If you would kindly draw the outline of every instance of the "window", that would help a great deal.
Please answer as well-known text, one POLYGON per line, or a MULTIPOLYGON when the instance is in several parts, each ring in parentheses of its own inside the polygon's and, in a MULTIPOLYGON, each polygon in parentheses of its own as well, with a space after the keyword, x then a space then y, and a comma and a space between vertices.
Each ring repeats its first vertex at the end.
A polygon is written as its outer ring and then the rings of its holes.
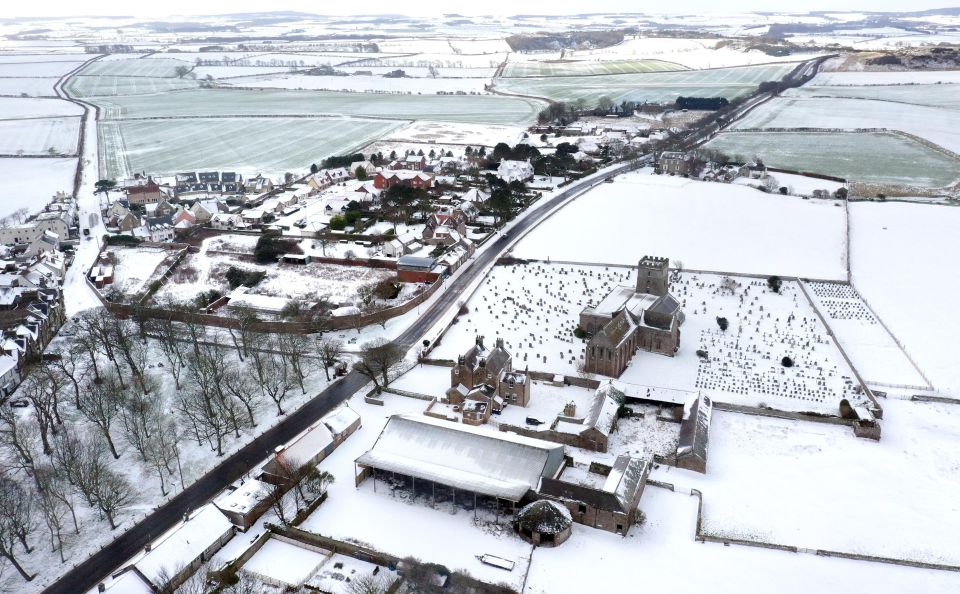
POLYGON ((578 513, 582 514, 586 514, 587 509, 586 505, 582 503, 578 505, 578 513))
POLYGON ((618 534, 622 534, 623 532, 623 525, 621 524, 617 524, 616 527, 616 531, 618 534))

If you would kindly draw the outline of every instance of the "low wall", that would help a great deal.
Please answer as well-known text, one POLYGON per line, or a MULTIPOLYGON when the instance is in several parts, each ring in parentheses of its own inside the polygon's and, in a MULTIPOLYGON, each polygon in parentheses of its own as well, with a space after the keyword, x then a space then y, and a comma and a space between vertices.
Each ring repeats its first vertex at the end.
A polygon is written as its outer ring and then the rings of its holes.
POLYGON ((719 401, 714 398, 713 407, 715 410, 775 418, 820 423, 834 425, 839 425, 852 427, 855 421, 854 419, 845 419, 840 417, 828 416, 822 416, 815 414, 785 411, 733 404, 719 401))

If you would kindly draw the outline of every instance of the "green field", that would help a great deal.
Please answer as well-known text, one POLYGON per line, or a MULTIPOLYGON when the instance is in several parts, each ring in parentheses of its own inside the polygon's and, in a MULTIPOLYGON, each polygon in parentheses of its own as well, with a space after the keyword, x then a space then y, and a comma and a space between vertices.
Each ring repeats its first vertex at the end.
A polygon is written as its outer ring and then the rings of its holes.
POLYGON ((261 171, 269 175, 276 175, 289 170, 302 170, 328 156, 359 148, 404 124, 383 120, 312 118, 214 118, 208 119, 115 121, 103 121, 100 125, 101 147, 107 177, 120 179, 134 172, 146 171, 156 175, 169 175, 179 171, 203 169, 218 170, 261 171))
POLYGON ((163 78, 176 76, 176 68, 180 66, 192 67, 192 64, 181 60, 162 58, 151 59, 133 58, 125 59, 104 59, 93 62, 84 68, 81 74, 91 76, 130 76, 163 78))
POLYGON ((73 95, 79 97, 112 96, 161 93, 171 91, 198 88, 199 82, 193 79, 120 76, 76 76, 68 82, 68 91, 73 95))
POLYGON ((438 121, 512 125, 525 125, 534 121, 543 104, 537 100, 493 96, 415 95, 325 92, 319 91, 198 89, 159 95, 146 95, 98 98, 96 102, 104 108, 103 115, 105 119, 200 116, 277 116, 342 115, 358 117, 376 117, 397 120, 409 120, 420 119, 438 121))
POLYGON ((725 132, 707 144, 706 148, 720 150, 737 160, 751 160, 759 156, 769 166, 831 175, 866 183, 905 185, 923 187, 944 187, 955 183, 960 176, 960 162, 922 144, 893 134, 880 133, 830 132, 821 133, 791 132, 725 132))
POLYGON ((558 76, 550 77, 497 79, 497 89, 508 92, 570 102, 583 98, 589 105, 594 105, 600 97, 607 96, 616 102, 627 101, 664 103, 674 101, 678 96, 725 97, 730 100, 753 92, 760 82, 781 79, 796 66, 788 63, 758 66, 704 70, 587 76, 558 76))
POLYGON ((786 94, 803 98, 820 97, 853 98, 907 103, 915 105, 960 109, 960 84, 904 84, 900 85, 840 86, 806 86, 791 90, 786 94))
POLYGON ((508 63, 502 75, 505 78, 543 77, 598 75, 623 74, 688 70, 683 66, 675 63, 658 60, 618 60, 614 61, 580 61, 546 62, 537 61, 508 63))

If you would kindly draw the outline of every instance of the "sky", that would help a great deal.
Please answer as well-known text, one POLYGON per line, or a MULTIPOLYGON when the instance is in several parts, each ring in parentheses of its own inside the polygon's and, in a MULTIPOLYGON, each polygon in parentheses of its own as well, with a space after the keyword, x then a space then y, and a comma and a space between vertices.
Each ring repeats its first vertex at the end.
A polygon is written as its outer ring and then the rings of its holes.
POLYGON ((552 0, 525 0, 521 3, 511 0, 486 0, 482 2, 456 2, 448 0, 418 0, 414 2, 399 2, 395 0, 367 0, 351 3, 310 0, 233 0, 229 2, 206 0, 165 0, 161 2, 131 2, 127 0, 38 0, 31 2, 4 0, 0 17, 51 16, 92 16, 115 15, 153 16, 211 14, 289 10, 332 15, 385 14, 402 12, 415 16, 447 13, 508 15, 517 13, 532 14, 567 14, 581 12, 601 12, 704 13, 758 11, 783 11, 836 10, 909 11, 960 5, 960 0, 919 0, 803 0, 743 0, 720 2, 716 0, 673 0, 668 3, 634 0, 593 0, 589 3, 552 0))

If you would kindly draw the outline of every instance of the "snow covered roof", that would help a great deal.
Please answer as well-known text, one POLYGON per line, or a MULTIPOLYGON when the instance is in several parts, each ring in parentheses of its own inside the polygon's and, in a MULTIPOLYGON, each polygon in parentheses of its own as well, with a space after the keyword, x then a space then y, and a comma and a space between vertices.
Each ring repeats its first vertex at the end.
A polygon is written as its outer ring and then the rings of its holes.
POLYGON ((333 410, 322 418, 323 422, 334 435, 340 435, 347 431, 354 423, 360 420, 360 415, 346 404, 333 410))
POLYGON ((712 401, 707 395, 693 395, 684 406, 684 412, 680 430, 677 451, 677 455, 692 455, 706 462, 710 422, 712 413, 712 401))
POLYGON ((112 594, 155 594, 153 589, 136 571, 126 571, 115 579, 107 586, 106 591, 112 594))
POLYGON ((641 459, 624 455, 617 458, 602 487, 596 488, 586 485, 551 479, 544 479, 539 488, 540 495, 560 500, 581 502, 598 509, 628 514, 638 501, 646 482, 649 468, 647 462, 641 459))
POLYGON ((486 430, 426 417, 394 415, 388 421, 373 447, 356 460, 356 464, 400 473, 457 488, 517 502, 538 485, 541 478, 554 476, 563 464, 564 449, 562 445, 505 433, 492 434, 486 430))
POLYGON ((521 509, 517 517, 519 527, 535 533, 546 534, 558 534, 572 527, 572 516, 566 507, 553 501, 545 500, 539 500, 531 503, 521 509))
POLYGON ((136 569, 154 585, 159 585, 165 576, 170 576, 200 557, 227 533, 233 530, 233 524, 212 504, 207 504, 195 512, 186 520, 167 534, 159 541, 153 544, 151 551, 147 552, 135 565, 136 569))
POLYGON ((237 488, 222 495, 214 500, 214 505, 221 510, 244 514, 248 513, 258 506, 266 497, 270 496, 272 490, 272 486, 264 482, 257 479, 249 479, 237 488))

